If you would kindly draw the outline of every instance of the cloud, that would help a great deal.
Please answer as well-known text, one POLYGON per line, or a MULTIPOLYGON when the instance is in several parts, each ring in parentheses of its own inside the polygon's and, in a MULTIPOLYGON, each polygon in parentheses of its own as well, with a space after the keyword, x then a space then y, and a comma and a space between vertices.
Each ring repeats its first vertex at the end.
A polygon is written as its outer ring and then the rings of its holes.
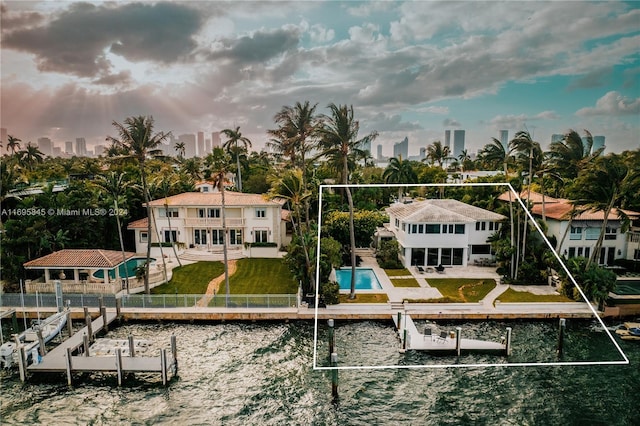
POLYGON ((398 114, 387 114, 380 112, 370 117, 367 117, 368 126, 375 129, 380 132, 395 131, 410 131, 424 129, 420 124, 413 122, 403 122, 401 116, 398 114))
POLYGON ((540 113, 539 113, 532 117, 533 120, 539 119, 544 120, 556 120, 560 118, 554 111, 544 111, 540 113))
POLYGON ((610 76, 612 70, 609 66, 608 68, 597 69, 590 72, 575 79, 567 88, 568 91, 572 91, 578 89, 589 88, 602 87, 605 83, 605 79, 610 76))
POLYGON ((458 121, 454 119, 449 118, 445 118, 442 123, 443 127, 461 127, 461 123, 458 121))
POLYGON ((40 13, 29 11, 19 11, 13 12, 9 11, 5 4, 0 4, 0 12, 2 23, 2 32, 15 28, 30 27, 43 21, 46 17, 40 13))
POLYGON ((313 43, 318 43, 320 44, 328 42, 334 39, 335 35, 335 31, 332 29, 326 29, 323 25, 319 24, 314 24, 309 28, 309 32, 310 38, 313 43))
POLYGON ((93 80, 92 83, 97 85, 116 86, 125 86, 131 83, 131 71, 125 70, 118 73, 112 74, 106 74, 97 79, 93 80))
POLYGON ((102 73, 108 73, 113 64, 104 56, 107 49, 133 62, 149 60, 166 64, 186 58, 196 46, 192 37, 199 29, 202 23, 202 19, 195 10, 183 5, 172 3, 147 4, 135 3, 120 5, 111 3, 104 6, 96 6, 86 3, 72 3, 66 10, 55 15, 46 24, 35 27, 22 27, 3 32, 3 48, 17 50, 34 54, 39 70, 44 71, 67 73, 82 77, 93 77, 102 73))
POLYGON ((610 91, 597 100, 595 107, 586 107, 581 109, 576 112, 576 116, 608 116, 631 115, 640 113, 640 98, 633 99, 626 97, 615 91, 610 91))
POLYGON ((228 38, 218 41, 212 52, 209 54, 209 58, 213 60, 223 58, 229 59, 234 62, 240 64, 257 63, 265 62, 287 51, 294 49, 298 45, 300 36, 299 31, 293 27, 289 29, 278 29, 274 31, 257 31, 249 36, 245 36, 235 39, 228 38))

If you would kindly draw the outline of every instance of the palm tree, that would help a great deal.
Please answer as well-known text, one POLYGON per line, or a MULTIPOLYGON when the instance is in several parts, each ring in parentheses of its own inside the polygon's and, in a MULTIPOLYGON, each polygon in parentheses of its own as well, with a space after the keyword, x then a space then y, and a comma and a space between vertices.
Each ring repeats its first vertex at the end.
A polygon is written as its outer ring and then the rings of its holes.
MULTIPOLYGON (((576 185, 578 198, 575 202, 577 206, 582 206, 593 211, 601 211, 605 214, 599 237, 586 265, 587 269, 600 253, 610 213, 615 206, 629 193, 638 193, 640 189, 640 173, 637 168, 630 168, 620 156, 613 153, 606 157, 601 157, 591 163, 577 178, 576 185)), ((624 212, 618 208, 618 215, 622 220, 626 219, 624 212)))
MULTIPOLYGON (((127 173, 120 173, 112 171, 106 175, 98 175, 97 180, 93 181, 93 184, 100 189, 104 191, 112 198, 115 211, 116 220, 123 264, 126 264, 126 259, 119 211, 120 201, 124 201, 124 196, 127 189, 131 186, 131 182, 125 179, 127 173)), ((129 284, 128 273, 125 273, 125 282, 127 293, 129 293, 129 284)))
POLYGON ((32 171, 35 164, 42 163, 44 158, 44 154, 35 146, 29 143, 24 150, 20 151, 19 150, 20 162, 26 166, 27 170, 32 171))
POLYGON ((306 274, 309 278, 310 286, 309 292, 315 292, 315 275, 313 272, 313 265, 311 261, 302 226, 301 210, 301 206, 306 204, 307 199, 311 197, 312 193, 305 188, 303 177, 303 171, 297 168, 292 170, 287 170, 282 174, 271 179, 272 188, 269 192, 270 199, 277 198, 286 200, 293 212, 291 219, 294 230, 298 236, 304 253, 305 259, 306 274))
POLYGON ((7 145, 6 147, 7 151, 11 150, 13 156, 16 152, 20 150, 20 145, 21 139, 19 139, 11 135, 8 135, 7 140, 7 145))
POLYGON ((439 167, 443 167, 444 162, 450 158, 450 147, 441 145, 443 144, 439 141, 435 141, 426 148, 426 156, 425 160, 429 160, 431 164, 437 163, 439 167))
POLYGON ((236 159, 236 165, 237 169, 236 173, 237 177, 237 188, 239 192, 243 192, 242 191, 241 169, 240 164, 240 146, 241 144, 246 151, 247 148, 252 146, 251 142, 248 138, 244 137, 240 131, 240 127, 239 126, 234 129, 225 129, 221 132, 229 139, 222 146, 230 153, 234 152, 236 159), (232 150, 232 147, 235 147, 235 150, 232 150))
MULTIPOLYGON (((389 159, 389 163, 382 176, 386 184, 387 183, 417 183, 417 176, 410 161, 403 160, 401 155, 397 158, 393 157, 389 159)), ((402 199, 403 187, 398 187, 398 202, 402 199)))
POLYGON ((230 292, 227 249, 228 245, 228 231, 226 225, 226 220, 225 185, 225 179, 228 168, 229 158, 225 155, 219 155, 214 158, 216 160, 212 166, 214 170, 212 177, 214 181, 214 187, 217 188, 221 195, 221 214, 223 237, 223 257, 224 265, 225 283, 226 291, 225 306, 228 307, 230 292))
POLYGON ((118 133, 118 138, 107 136, 107 141, 111 141, 114 145, 122 147, 126 153, 117 158, 125 160, 128 159, 133 160, 137 163, 140 173, 147 213, 148 222, 147 229, 148 240, 146 258, 144 280, 145 293, 150 294, 149 281, 149 266, 151 254, 151 224, 152 218, 145 166, 149 157, 158 156, 162 155, 162 150, 158 148, 165 140, 171 136, 171 133, 158 132, 154 134, 153 129, 154 121, 152 116, 137 116, 126 118, 122 125, 114 120, 112 124, 116 129, 118 133))
POLYGON ((367 143, 373 141, 377 136, 377 132, 373 132, 361 139, 358 139, 359 123, 354 117, 353 106, 337 105, 332 103, 328 106, 331 116, 324 116, 323 126, 319 129, 320 141, 319 145, 323 155, 332 160, 334 164, 342 164, 341 176, 349 207, 349 220, 351 263, 352 268, 351 277, 351 288, 349 299, 355 299, 355 270, 356 264, 353 198, 349 186, 349 158, 358 151, 361 151, 361 147, 367 143))
POLYGON ((175 144, 175 149, 178 154, 178 158, 183 158, 185 154, 186 150, 186 146, 184 142, 179 142, 175 144))
POLYGON ((577 177, 580 170, 586 165, 591 162, 601 154, 604 149, 604 146, 592 153, 591 151, 593 144, 593 137, 589 131, 584 130, 586 137, 583 139, 575 130, 569 130, 560 141, 552 142, 549 149, 550 162, 553 166, 559 175, 566 178, 573 179, 577 177))
MULTIPOLYGON (((511 153, 511 149, 508 149, 497 139, 493 137, 491 143, 486 145, 479 154, 483 161, 497 169, 501 163, 505 177, 505 181, 509 182, 508 166, 512 159, 511 153)), ((511 190, 508 188, 510 216, 510 234, 512 253, 510 266, 511 278, 515 278, 516 274, 514 258, 515 250, 515 237, 514 214, 511 190)))

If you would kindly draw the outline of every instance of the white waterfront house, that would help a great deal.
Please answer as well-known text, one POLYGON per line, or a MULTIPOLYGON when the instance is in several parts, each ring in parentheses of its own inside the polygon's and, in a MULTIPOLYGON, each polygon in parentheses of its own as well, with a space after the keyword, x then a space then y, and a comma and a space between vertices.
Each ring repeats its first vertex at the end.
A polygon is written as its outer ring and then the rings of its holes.
MULTIPOLYGON (((562 246, 556 248, 557 253, 568 258, 577 257, 589 257, 599 237, 604 221, 604 211, 580 211, 571 219, 572 214, 576 213, 570 200, 544 196, 544 211, 549 235, 555 237, 558 244, 562 241, 562 246)), ((602 246, 596 260, 601 265, 612 266, 616 259, 640 259, 640 213, 628 210, 622 210, 630 220, 631 225, 627 231, 623 233, 623 220, 618 209, 614 208, 609 213, 602 246)), ((530 201, 532 215, 537 218, 542 218, 543 212, 543 199, 542 194, 532 191, 530 195, 525 191, 519 195, 524 202, 530 201)), ((504 193, 498 198, 508 202, 508 194, 504 193)))
MULTIPOLYGON (((222 223, 222 198, 220 192, 202 191, 196 192, 189 192, 150 201, 152 213, 152 232, 150 237, 147 232, 147 218, 130 223, 128 229, 135 231, 136 250, 139 254, 145 252, 148 243, 176 243, 179 250, 196 250, 214 252, 221 251, 224 239, 222 223)), ((225 191, 225 219, 228 232, 228 247, 233 250, 245 250, 249 256, 249 243, 261 243, 256 245, 269 245, 274 248, 268 252, 276 255, 279 247, 289 244, 290 240, 286 230, 286 219, 288 212, 282 208, 284 202, 280 200, 270 200, 263 195, 225 191)))
POLYGON ((386 209, 390 220, 385 228, 393 233, 400 246, 400 257, 405 267, 416 266, 465 266, 470 263, 493 259, 490 245, 487 241, 490 236, 500 229, 501 222, 507 219, 505 216, 452 199, 429 199, 407 203, 395 203, 386 209))

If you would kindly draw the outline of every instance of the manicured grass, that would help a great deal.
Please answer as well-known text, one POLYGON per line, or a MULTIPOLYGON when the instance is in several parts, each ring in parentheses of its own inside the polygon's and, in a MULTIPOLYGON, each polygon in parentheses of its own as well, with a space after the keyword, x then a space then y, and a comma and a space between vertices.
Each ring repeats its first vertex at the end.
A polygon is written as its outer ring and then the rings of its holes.
MULTIPOLYGON (((249 259, 244 258, 237 261, 237 271, 229 278, 230 290, 230 294, 289 294, 297 292, 298 285, 290 271, 282 259, 253 258, 249 259)), ((226 290, 225 282, 222 282, 218 294, 225 294, 226 290)))
POLYGON ((390 279, 390 280, 394 286, 395 287, 420 287, 419 283, 418 282, 415 278, 397 278, 395 279, 390 279))
POLYGON ((214 278, 224 273, 224 266, 222 262, 217 261, 213 262, 203 261, 175 268, 173 272, 172 278, 169 282, 150 290, 152 294, 175 294, 177 290, 177 294, 204 294, 210 281, 214 278))
POLYGON ((568 298, 561 294, 539 295, 528 292, 514 290, 513 288, 509 288, 497 298, 500 302, 507 303, 525 303, 548 302, 576 302, 573 300, 568 298))
POLYGON ((387 303, 389 299, 388 298, 387 294, 381 293, 356 293, 356 298, 353 300, 349 299, 349 294, 339 294, 339 302, 342 303, 387 303))
POLYGON ((485 297, 496 285, 495 279, 479 279, 459 278, 439 279, 436 278, 427 280, 429 285, 438 289, 445 299, 446 297, 451 302, 472 303, 477 302, 485 297))
POLYGON ((405 268, 401 269, 384 269, 385 273, 390 277, 399 276, 409 276, 411 275, 410 271, 405 268))

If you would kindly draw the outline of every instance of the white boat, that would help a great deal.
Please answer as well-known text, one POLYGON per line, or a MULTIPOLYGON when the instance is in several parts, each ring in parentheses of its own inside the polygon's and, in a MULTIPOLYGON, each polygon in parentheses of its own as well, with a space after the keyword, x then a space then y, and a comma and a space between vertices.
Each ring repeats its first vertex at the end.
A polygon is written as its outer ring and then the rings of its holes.
POLYGON ((627 334, 620 335, 621 339, 626 340, 640 340, 640 328, 636 327, 635 327, 627 329, 627 334))
POLYGON ((27 365, 38 362, 38 356, 39 344, 38 333, 41 332, 43 340, 45 344, 55 337, 62 329, 66 323, 68 310, 67 309, 50 316, 43 320, 37 320, 33 321, 32 325, 21 333, 14 335, 13 341, 9 341, 0 346, 0 367, 5 368, 10 368, 18 361, 18 345, 23 346, 27 359, 27 365))
POLYGON ((618 328, 615 332, 617 334, 621 336, 625 336, 629 334, 629 330, 634 328, 636 329, 640 328, 640 323, 638 322, 626 322, 618 328))

